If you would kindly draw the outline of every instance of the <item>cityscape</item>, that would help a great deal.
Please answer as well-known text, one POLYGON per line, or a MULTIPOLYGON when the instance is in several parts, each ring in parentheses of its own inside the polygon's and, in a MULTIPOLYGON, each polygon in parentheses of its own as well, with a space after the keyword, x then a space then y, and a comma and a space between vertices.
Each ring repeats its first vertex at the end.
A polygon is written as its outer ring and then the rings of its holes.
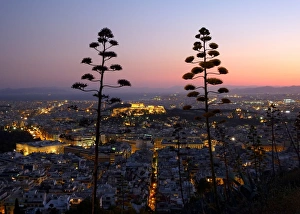
MULTIPOLYGON (((106 210, 116 207, 123 211, 134 210, 138 213, 147 213, 146 207, 156 213, 170 213, 182 210, 185 204, 198 194, 197 185, 202 178, 209 180, 211 175, 209 169, 208 146, 204 129, 200 128, 194 113, 182 110, 184 104, 189 99, 183 94, 160 95, 148 99, 128 101, 103 109, 104 115, 101 139, 103 143, 99 151, 99 175, 97 195, 100 201, 100 207, 106 210), (177 122, 182 124, 182 129, 176 133, 174 126, 177 122), (184 182, 180 191, 179 174, 184 182), (177 149, 180 153, 180 162, 178 157, 177 149)), ((34 140, 27 142, 15 142, 15 150, 1 153, 1 205, 0 209, 2 213, 12 213, 17 197, 21 206, 26 207, 26 213, 49 212, 52 203, 58 213, 65 213, 76 206, 91 194, 94 151, 95 109, 96 102, 92 100, 50 100, 46 101, 1 101, 0 120, 1 130, 10 132, 18 130, 29 132, 34 140), (75 111, 71 106, 78 106, 75 111)), ((270 105, 274 104, 280 113, 275 124, 276 152, 275 170, 289 171, 299 167, 298 153, 294 150, 292 139, 298 139, 294 123, 299 115, 299 94, 266 95, 262 94, 243 95, 233 94, 228 96, 232 102, 222 106, 218 118, 225 119, 223 140, 219 135, 217 129, 212 131, 216 175, 219 187, 223 188, 226 181, 226 173, 228 165, 234 171, 234 162, 239 158, 243 170, 253 174, 257 173, 250 148, 253 143, 250 138, 252 127, 256 127, 256 137, 260 140, 259 148, 265 152, 261 169, 266 173, 272 171, 272 131, 267 113, 270 105), (226 140, 228 155, 224 156, 224 144, 226 140), (223 160, 227 157, 227 166, 223 160)), ((243 179, 236 173, 234 179, 243 185, 243 179)))
POLYGON ((300 213, 300 125, 299 44, 300 31, 298 27, 300 2, 290 0, 240 1, 206 1, 190 0, 138 1, 134 0, 120 1, 101 0, 79 1, 68 0, 34 1, 2 0, 0 10, 0 179, 0 214, 295 214, 300 213))

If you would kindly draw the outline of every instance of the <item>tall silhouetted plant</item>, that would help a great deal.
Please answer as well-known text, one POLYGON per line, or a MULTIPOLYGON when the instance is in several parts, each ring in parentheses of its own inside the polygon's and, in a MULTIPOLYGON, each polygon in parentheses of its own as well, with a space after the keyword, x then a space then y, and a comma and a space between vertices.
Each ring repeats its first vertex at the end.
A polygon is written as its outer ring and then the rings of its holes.
POLYGON ((291 142, 290 144, 290 148, 292 148, 295 152, 297 156, 298 162, 298 167, 300 170, 300 143, 299 145, 300 137, 300 113, 299 113, 296 118, 295 122, 294 123, 294 131, 296 132, 294 136, 293 137, 288 127, 288 122, 285 122, 285 124, 286 130, 291 142))
POLYGON ((13 212, 15 214, 21 214, 25 212, 21 211, 21 207, 20 209, 18 198, 16 198, 15 201, 15 206, 13 212))
MULTIPOLYGON (((210 105, 213 100, 210 100, 210 94, 216 94, 227 93, 230 91, 226 88, 220 88, 216 91, 209 90, 209 86, 218 85, 222 84, 223 82, 221 79, 210 76, 223 75, 228 74, 228 70, 224 67, 219 67, 221 61, 215 57, 220 56, 217 50, 218 46, 216 43, 209 43, 212 38, 211 38, 209 30, 205 28, 201 28, 196 36, 195 36, 198 41, 194 43, 193 50, 197 52, 196 57, 190 56, 186 58, 185 62, 195 64, 197 64, 197 66, 191 69, 191 72, 184 74, 182 78, 186 80, 203 80, 199 82, 200 86, 189 84, 185 86, 185 90, 192 90, 186 95, 189 97, 195 97, 197 101, 198 101, 204 104, 202 109, 204 113, 196 119, 204 118, 206 126, 207 138, 209 148, 210 164, 215 200, 218 209, 219 209, 216 178, 214 166, 213 150, 212 146, 211 131, 210 132, 211 126, 211 118, 215 115, 221 111, 217 109, 211 110, 210 105), (210 70, 217 67, 216 71, 209 72, 212 71, 210 70)), ((222 98, 220 103, 230 103, 230 99, 222 98)), ((184 106, 185 111, 186 110, 192 109, 192 105, 188 105, 184 106)))
POLYGON ((257 133, 256 127, 255 127, 251 125, 250 128, 248 136, 249 142, 248 148, 250 151, 250 155, 251 165, 255 166, 254 167, 255 173, 255 179, 259 180, 259 179, 262 175, 263 168, 265 163, 264 164, 265 155, 265 151, 262 147, 261 141, 260 140, 261 138, 257 133))
POLYGON ((224 190, 225 199, 228 200, 228 193, 230 188, 229 177, 229 159, 228 157, 230 152, 229 149, 228 140, 228 136, 225 135, 225 128, 221 126, 217 123, 214 124, 215 129, 215 133, 216 137, 219 139, 220 146, 220 150, 219 155, 222 161, 223 160, 224 162, 226 179, 225 180, 224 186, 225 192, 224 190))
POLYGON ((267 118, 269 118, 267 122, 267 125, 271 127, 271 143, 272 149, 271 153, 272 161, 272 172, 274 177, 275 175, 275 159, 277 159, 277 161, 280 171, 281 169, 280 160, 278 154, 276 143, 275 132, 275 126, 277 122, 278 124, 278 118, 280 114, 280 110, 276 108, 275 104, 271 103, 267 111, 267 118), (276 158, 275 156, 276 154, 276 158))
POLYGON ((182 179, 181 170, 181 164, 180 147, 181 147, 180 143, 181 139, 181 135, 182 125, 180 123, 176 123, 175 125, 174 123, 174 130, 173 134, 175 135, 175 138, 177 142, 177 151, 178 165, 178 169, 179 179, 180 189, 183 205, 185 205, 185 203, 183 191, 182 179))
POLYGON ((300 138, 300 112, 297 116, 297 117, 294 124, 295 125, 296 133, 296 143, 293 143, 293 146, 295 151, 298 158, 299 168, 300 170, 300 142, 299 144, 300 138))
POLYGON ((107 28, 103 28, 98 34, 98 42, 93 42, 88 46, 95 50, 99 56, 100 60, 99 64, 93 63, 91 58, 84 58, 81 63, 91 66, 93 72, 97 74, 97 77, 90 73, 85 74, 80 78, 82 79, 96 84, 95 88, 91 89, 88 88, 88 84, 80 82, 77 82, 72 85, 72 88, 80 90, 86 92, 94 92, 98 102, 97 109, 97 115, 95 135, 95 157, 94 161, 93 182, 92 210, 92 213, 95 213, 96 207, 95 208, 96 200, 97 185, 98 171, 98 149, 100 142, 102 111, 102 104, 106 103, 110 104, 121 101, 119 98, 111 98, 107 95, 104 94, 104 88, 119 88, 125 86, 131 86, 130 82, 124 79, 118 80, 116 85, 105 84, 104 79, 105 74, 109 74, 111 72, 122 70, 121 66, 117 64, 111 64, 109 67, 105 64, 111 59, 117 57, 116 53, 109 50, 113 47, 118 45, 118 41, 113 40, 114 36, 111 31, 111 30, 107 28))

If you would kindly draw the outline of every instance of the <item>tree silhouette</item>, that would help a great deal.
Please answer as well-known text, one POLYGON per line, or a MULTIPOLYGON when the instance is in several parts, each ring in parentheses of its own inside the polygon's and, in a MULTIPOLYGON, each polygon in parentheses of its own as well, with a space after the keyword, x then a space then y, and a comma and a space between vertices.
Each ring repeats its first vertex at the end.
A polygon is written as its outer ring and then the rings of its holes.
MULTIPOLYGON (((229 140, 225 133, 226 132, 224 127, 220 126, 219 125, 218 123, 214 123, 215 130, 215 134, 220 143, 220 148, 219 155, 220 159, 224 162, 225 170, 225 174, 226 178, 224 184, 224 191, 225 199, 228 200, 228 195, 227 195, 230 189, 229 172, 229 157, 228 157, 230 153, 228 140, 229 140)), ((232 159, 233 156, 230 155, 232 159)))
POLYGON ((299 142, 300 138, 300 113, 299 113, 296 118, 293 125, 294 125, 294 129, 293 127, 295 133, 293 135, 290 131, 287 124, 289 123, 287 122, 284 123, 286 130, 291 142, 289 148, 294 150, 295 154, 297 155, 298 163, 298 168, 300 168, 300 146, 299 142))
POLYGON ((298 158, 298 162, 299 166, 298 166, 300 169, 300 143, 299 145, 300 137, 300 112, 297 116, 297 117, 294 124, 296 131, 296 143, 292 142, 292 144, 298 158))
POLYGON ((100 141, 102 112, 102 103, 112 104, 116 102, 120 102, 120 98, 111 98, 107 95, 104 94, 104 88, 118 88, 126 86, 131 86, 131 84, 128 80, 122 79, 118 80, 116 85, 112 85, 104 83, 104 78, 105 74, 116 71, 122 70, 122 67, 118 64, 112 64, 108 67, 106 65, 109 60, 118 56, 116 53, 109 50, 113 47, 118 45, 118 41, 113 40, 114 36, 111 31, 111 30, 107 28, 103 28, 98 34, 98 38, 97 42, 90 43, 89 47, 93 49, 97 52, 100 57, 100 63, 98 64, 93 63, 91 58, 84 58, 81 63, 83 63, 92 67, 92 71, 97 74, 97 77, 90 73, 87 73, 82 76, 81 79, 97 84, 97 88, 89 89, 87 83, 77 82, 72 85, 72 88, 80 90, 86 92, 95 92, 94 96, 97 97, 98 104, 97 107, 97 115, 95 135, 95 157, 94 161, 93 182, 92 212, 93 214, 96 212, 95 209, 97 187, 98 167, 98 148, 101 143, 100 141))
POLYGON ((255 173, 255 178, 256 180, 260 180, 263 171, 265 159, 265 151, 262 147, 262 145, 260 139, 261 138, 257 133, 256 127, 252 125, 251 124, 250 129, 248 135, 249 144, 247 149, 250 151, 250 155, 251 165, 255 166, 254 167, 255 173))
POLYGON ((42 213, 39 208, 35 213, 36 214, 42 214, 42 213))
POLYGON ((181 168, 181 157, 180 153, 181 143, 181 139, 182 131, 181 133, 182 127, 181 123, 177 122, 179 123, 174 124, 174 130, 173 134, 175 137, 177 144, 177 150, 178 166, 179 181, 180 187, 180 191, 183 204, 185 207, 185 201, 183 191, 182 181, 181 168))
POLYGON ((272 172, 274 177, 276 172, 275 167, 275 159, 278 164, 279 168, 279 170, 281 170, 281 166, 280 161, 278 154, 276 143, 275 132, 275 125, 279 123, 280 110, 276 108, 275 104, 273 103, 271 103, 267 110, 267 115, 268 121, 267 119, 267 124, 271 129, 271 141, 272 149, 271 153, 272 157, 272 172), (276 158, 275 156, 276 154, 276 158))
POLYGON ((15 200, 15 206, 13 212, 15 214, 23 214, 24 213, 21 209, 19 205, 19 202, 17 197, 15 200))
MULTIPOLYGON (((195 119, 204 118, 206 126, 207 138, 209 148, 210 164, 215 200, 218 211, 219 209, 216 178, 214 166, 213 150, 212 146, 211 131, 210 132, 211 127, 210 118, 220 112, 219 108, 211 110, 210 105, 215 101, 209 99, 209 94, 215 94, 228 93, 229 91, 228 89, 223 87, 218 89, 217 91, 210 90, 210 86, 219 85, 223 83, 221 79, 210 76, 215 75, 223 75, 228 73, 228 70, 224 67, 217 67, 218 72, 208 72, 213 68, 220 65, 221 61, 215 58, 220 54, 217 50, 218 46, 216 43, 208 43, 213 38, 211 38, 209 30, 203 27, 199 30, 199 34, 194 37, 200 41, 194 42, 193 50, 197 52, 196 56, 197 58, 196 60, 194 56, 187 57, 185 61, 187 63, 197 64, 199 65, 191 69, 191 72, 184 74, 182 78, 186 80, 197 80, 202 78, 203 81, 201 86, 196 86, 191 84, 185 85, 185 90, 192 90, 186 95, 189 97, 194 97, 198 101, 204 104, 201 109, 205 112, 195 119)), ((230 103, 230 100, 226 98, 222 98, 219 103, 230 103)), ((187 105, 182 108, 186 110, 192 109, 192 105, 187 105)))
POLYGON ((0 131, 0 153, 12 151, 16 148, 16 143, 21 142, 30 142, 34 141, 34 140, 30 133, 26 131, 18 130, 15 130, 11 131, 0 131))

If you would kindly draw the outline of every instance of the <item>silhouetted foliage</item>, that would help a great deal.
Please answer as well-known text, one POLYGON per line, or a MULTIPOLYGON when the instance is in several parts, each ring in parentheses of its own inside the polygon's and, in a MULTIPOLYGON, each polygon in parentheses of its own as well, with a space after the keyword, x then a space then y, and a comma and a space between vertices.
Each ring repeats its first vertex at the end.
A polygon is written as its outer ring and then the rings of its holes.
MULTIPOLYGON (((109 66, 106 65, 110 59, 117 57, 116 53, 109 50, 113 47, 118 45, 118 41, 113 40, 114 36, 109 28, 104 28, 98 32, 98 37, 97 42, 90 43, 89 47, 96 51, 100 59, 100 64, 95 64, 92 59, 88 57, 83 59, 81 63, 91 66, 91 70, 96 73, 97 77, 90 73, 85 74, 80 78, 83 80, 89 81, 90 83, 94 83, 98 84, 91 89, 88 88, 89 84, 81 82, 77 82, 72 85, 72 88, 80 90, 86 92, 93 92, 95 97, 97 97, 98 104, 97 107, 97 115, 95 137, 95 157, 94 161, 93 182, 92 212, 94 214, 96 213, 96 209, 95 205, 96 201, 97 184, 98 172, 98 148, 101 144, 100 139, 101 129, 102 111, 103 103, 111 104, 122 101, 118 98, 110 98, 108 95, 104 94, 104 88, 118 88, 126 86, 131 86, 130 82, 124 79, 118 80, 116 85, 106 84, 103 77, 111 72, 122 70, 121 66, 117 64, 113 64, 109 66)), ((70 107, 70 108, 76 109, 76 106, 70 107)))
POLYGON ((86 117, 82 118, 79 120, 79 126, 86 127, 87 127, 93 124, 94 122, 94 121, 88 118, 84 118, 86 117))
MULTIPOLYGON (((212 117, 220 112, 215 110, 210 110, 209 106, 212 104, 212 100, 210 100, 209 95, 210 93, 217 94, 227 93, 230 91, 226 88, 221 88, 216 91, 210 91, 209 88, 210 85, 219 85, 224 82, 220 79, 215 77, 211 77, 211 75, 223 75, 228 73, 227 69, 223 67, 218 67, 216 72, 211 72, 210 70, 221 64, 221 60, 214 58, 220 54, 217 50, 218 46, 216 43, 209 43, 210 39, 211 41, 210 31, 204 27, 199 30, 199 34, 194 37, 200 40, 194 43, 193 50, 197 52, 196 57, 190 56, 185 59, 185 62, 193 64, 197 64, 197 67, 192 68, 191 72, 184 74, 182 78, 186 80, 201 80, 204 82, 200 82, 200 86, 189 84, 184 89, 192 91, 187 94, 188 97, 194 97, 197 101, 202 103, 203 107, 197 109, 199 110, 201 109, 204 113, 200 116, 197 117, 198 121, 203 116, 206 126, 207 138, 209 146, 210 164, 211 172, 214 194, 214 199, 217 211, 220 211, 219 208, 216 179, 214 167, 214 163, 212 150, 213 150, 212 146, 210 128, 211 128, 210 119, 212 117)), ((230 103, 230 100, 226 98, 221 98, 219 104, 226 103, 230 103)), ((188 110, 192 109, 192 105, 187 105, 182 108, 188 110)))
POLYGON ((36 214, 42 214, 42 213, 39 208, 35 213, 36 214))
POLYGON ((20 208, 18 198, 17 199, 16 197, 15 202, 13 213, 16 214, 25 214, 25 212, 20 208))
POLYGON ((12 131, 0 131, 0 152, 9 152, 13 151, 16 147, 16 143, 25 142, 29 142, 34 141, 34 140, 30 133, 26 131, 19 130, 16 130, 12 131))
POLYGON ((265 204, 263 208, 263 213, 283 213, 290 214, 299 213, 300 207, 299 201, 300 193, 300 169, 296 169, 291 171, 282 173, 277 176, 275 180, 268 184, 268 194, 266 198, 265 204))
POLYGON ((173 125, 174 130, 173 132, 173 136, 175 136, 175 140, 177 141, 177 147, 178 171, 179 181, 181 197, 183 204, 184 205, 185 205, 185 201, 184 197, 183 190, 181 167, 181 157, 180 153, 181 143, 181 139, 185 137, 183 137, 184 133, 182 131, 183 128, 181 123, 179 122, 178 122, 173 125))
POLYGON ((265 151, 262 147, 262 145, 260 141, 261 136, 258 136, 257 132, 256 127, 252 126, 250 126, 250 130, 248 136, 249 141, 248 148, 249 152, 250 150, 250 155, 251 165, 255 166, 254 167, 255 173, 255 179, 259 180, 259 179, 262 175, 263 170, 265 167, 265 157, 265 151))
POLYGON ((281 166, 279 156, 278 158, 278 153, 276 144, 275 131, 275 127, 279 121, 280 114, 281 114, 279 109, 278 109, 274 103, 271 103, 266 113, 267 115, 267 120, 266 125, 270 127, 271 129, 271 138, 272 152, 271 150, 272 156, 272 168, 273 176, 275 176, 277 169, 276 171, 275 162, 279 163, 278 164, 279 170, 281 170, 281 166))
POLYGON ((208 192, 211 191, 212 187, 212 184, 205 179, 206 178, 202 178, 198 180, 196 180, 195 185, 195 187, 197 194, 202 195, 203 195, 208 192))
POLYGON ((300 168, 300 114, 299 112, 294 122, 294 124, 295 136, 292 136, 287 125, 287 122, 284 123, 288 134, 291 141, 291 146, 296 154, 298 159, 298 168, 300 168))

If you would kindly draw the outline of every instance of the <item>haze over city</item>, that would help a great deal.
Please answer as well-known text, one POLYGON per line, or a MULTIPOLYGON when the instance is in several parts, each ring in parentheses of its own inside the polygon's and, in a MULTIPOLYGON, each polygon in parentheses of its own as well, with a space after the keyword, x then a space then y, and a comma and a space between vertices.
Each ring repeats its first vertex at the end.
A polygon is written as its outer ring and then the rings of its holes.
POLYGON ((80 80, 81 75, 90 71, 90 67, 80 64, 83 57, 90 57, 96 60, 97 54, 88 47, 90 43, 96 41, 98 31, 105 27, 110 28, 119 44, 114 50, 119 56, 113 61, 123 66, 123 70, 108 77, 108 81, 114 82, 118 79, 125 78, 131 81, 133 87, 164 88, 185 85, 186 81, 182 80, 182 75, 191 69, 191 65, 184 62, 185 58, 195 53, 192 49, 196 34, 201 27, 205 27, 210 30, 213 42, 219 44, 220 59, 225 67, 229 70, 229 74, 222 78, 225 85, 244 86, 286 86, 299 85, 299 64, 297 60, 300 48, 298 40, 300 36, 300 30, 298 26, 300 2, 291 0, 283 1, 276 0, 260 1, 215 1, 179 1, 175 0, 155 1, 139 1, 135 0, 121 1, 73 1, 69 0, 61 1, 56 0, 48 1, 16 1, 5 0, 1 2, 0 15, 0 49, 1 53, 0 60, 1 84, 0 88, 57 87, 70 88, 73 83, 80 80))

